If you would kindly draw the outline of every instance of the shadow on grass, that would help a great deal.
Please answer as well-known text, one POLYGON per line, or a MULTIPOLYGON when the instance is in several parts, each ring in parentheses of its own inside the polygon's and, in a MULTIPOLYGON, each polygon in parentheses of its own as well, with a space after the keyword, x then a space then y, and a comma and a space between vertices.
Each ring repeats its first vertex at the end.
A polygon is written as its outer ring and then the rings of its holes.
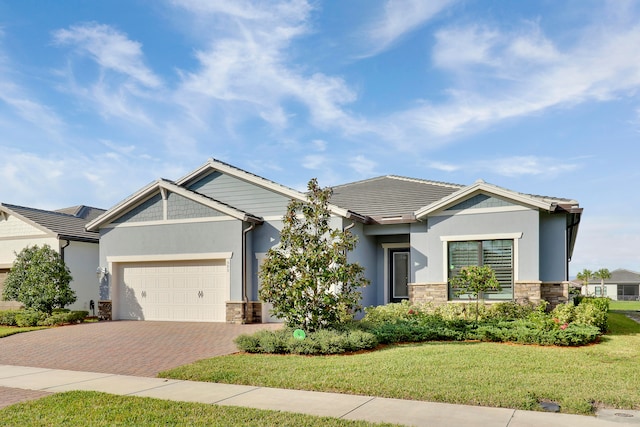
POLYGON ((635 335, 640 334, 640 323, 632 319, 628 316, 629 312, 627 311, 619 311, 610 311, 608 320, 609 326, 609 332, 601 338, 603 339, 607 336, 616 336, 635 335))

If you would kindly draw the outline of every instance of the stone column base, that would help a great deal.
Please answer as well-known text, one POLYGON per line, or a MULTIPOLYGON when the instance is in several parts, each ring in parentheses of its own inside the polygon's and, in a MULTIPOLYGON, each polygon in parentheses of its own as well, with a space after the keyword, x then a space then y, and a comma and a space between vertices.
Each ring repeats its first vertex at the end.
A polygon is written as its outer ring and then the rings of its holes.
POLYGON ((262 323, 262 303, 258 301, 250 301, 246 303, 243 301, 228 301, 226 304, 226 323, 237 324, 241 324, 262 323))
POLYGON ((98 302, 98 320, 103 321, 101 320, 111 321, 112 319, 112 301, 110 300, 101 300, 99 301, 98 302))

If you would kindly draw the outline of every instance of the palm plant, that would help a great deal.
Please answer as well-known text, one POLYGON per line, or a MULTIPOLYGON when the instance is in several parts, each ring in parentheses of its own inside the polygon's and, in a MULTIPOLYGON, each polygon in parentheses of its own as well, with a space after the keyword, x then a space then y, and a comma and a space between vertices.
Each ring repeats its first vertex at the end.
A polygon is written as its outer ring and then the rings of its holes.
POLYGON ((597 279, 601 281, 602 296, 606 296, 606 289, 604 283, 605 280, 610 278, 612 276, 611 275, 610 271, 606 268, 602 268, 593 273, 593 278, 597 279))
POLYGON ((593 277, 593 273, 591 270, 587 269, 583 269, 581 272, 577 273, 577 279, 581 281, 583 285, 584 289, 584 295, 588 295, 588 286, 589 282, 593 277))

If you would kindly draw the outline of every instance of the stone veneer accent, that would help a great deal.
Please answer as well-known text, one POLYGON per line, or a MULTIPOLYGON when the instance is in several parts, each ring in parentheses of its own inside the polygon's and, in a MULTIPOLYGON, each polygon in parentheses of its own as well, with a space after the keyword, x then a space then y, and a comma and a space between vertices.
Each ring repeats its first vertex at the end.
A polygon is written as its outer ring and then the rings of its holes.
POLYGON ((262 317, 261 311, 262 307, 262 303, 258 301, 251 301, 247 302, 246 319, 243 319, 243 314, 245 302, 241 301, 230 301, 226 303, 226 323, 239 324, 262 323, 262 317))
POLYGON ((110 300, 99 300, 98 303, 98 320, 104 320, 111 321, 112 319, 112 301, 110 300))
POLYGON ((412 303, 424 303, 428 302, 437 303, 446 303, 448 299, 448 283, 409 283, 409 301, 412 303))
MULTIPOLYGON (((545 283, 538 281, 531 281, 523 282, 516 282, 514 286, 514 300, 520 303, 532 302, 537 303, 543 300, 549 302, 548 310, 551 310, 560 304, 566 303, 569 299, 569 282, 555 283, 545 283)), ((409 283, 409 301, 412 303, 427 303, 444 304, 448 302, 448 283, 409 283)))

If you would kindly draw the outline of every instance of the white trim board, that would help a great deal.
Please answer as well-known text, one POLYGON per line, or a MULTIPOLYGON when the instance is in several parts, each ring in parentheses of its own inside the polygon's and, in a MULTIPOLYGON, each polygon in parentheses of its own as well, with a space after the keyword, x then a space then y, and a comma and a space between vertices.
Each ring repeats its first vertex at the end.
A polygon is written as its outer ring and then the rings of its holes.
POLYGON ((231 259, 233 255, 233 252, 217 252, 213 253, 178 254, 167 254, 145 255, 117 256, 109 256, 105 259, 109 264, 133 262, 146 262, 169 261, 213 260, 218 259, 231 259))

